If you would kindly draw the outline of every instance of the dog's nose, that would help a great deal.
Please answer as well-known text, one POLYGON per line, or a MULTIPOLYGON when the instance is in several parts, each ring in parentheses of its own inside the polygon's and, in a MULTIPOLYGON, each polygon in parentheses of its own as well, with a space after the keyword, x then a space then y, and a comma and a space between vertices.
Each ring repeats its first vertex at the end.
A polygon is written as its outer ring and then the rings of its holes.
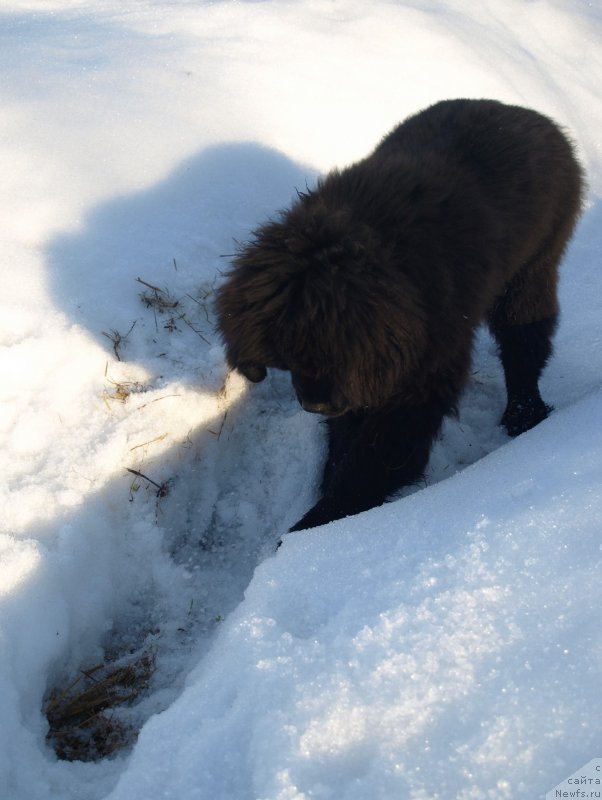
POLYGON ((245 363, 237 366, 238 371, 242 373, 250 382, 257 383, 263 381, 267 374, 266 368, 262 365, 245 363))
POLYGON ((327 403, 319 402, 312 402, 305 400, 301 399, 300 402, 303 409, 308 412, 317 414, 328 415, 330 412, 330 408, 327 403))

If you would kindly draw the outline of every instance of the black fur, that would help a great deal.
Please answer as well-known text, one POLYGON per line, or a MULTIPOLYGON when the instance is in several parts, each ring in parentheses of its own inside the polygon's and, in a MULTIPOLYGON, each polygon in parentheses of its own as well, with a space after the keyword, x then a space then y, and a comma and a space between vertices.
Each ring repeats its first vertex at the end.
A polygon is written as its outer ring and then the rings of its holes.
POLYGON ((240 252, 217 298, 218 324, 225 344, 228 363, 253 381, 263 380, 269 367, 288 370, 302 407, 327 416, 330 445, 318 502, 291 530, 312 527, 380 504, 391 492, 420 478, 444 416, 454 412, 469 372, 474 331, 485 320, 499 344, 509 400, 502 422, 513 436, 542 421, 550 410, 539 396, 538 379, 549 355, 558 312, 556 293, 558 265, 581 208, 582 175, 569 141, 552 121, 534 111, 486 100, 443 101, 403 122, 384 139, 370 156, 345 169, 333 171, 278 218, 257 230, 254 240, 240 252))

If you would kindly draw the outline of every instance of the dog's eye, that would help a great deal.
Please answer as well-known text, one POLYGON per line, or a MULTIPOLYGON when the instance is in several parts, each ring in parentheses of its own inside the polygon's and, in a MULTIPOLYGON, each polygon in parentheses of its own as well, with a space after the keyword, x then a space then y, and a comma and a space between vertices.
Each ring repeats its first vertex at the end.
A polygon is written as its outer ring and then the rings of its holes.
POLYGON ((278 354, 272 352, 269 358, 265 361, 265 366, 271 369, 275 369, 285 371, 290 371, 291 367, 287 363, 286 359, 282 355, 278 354))

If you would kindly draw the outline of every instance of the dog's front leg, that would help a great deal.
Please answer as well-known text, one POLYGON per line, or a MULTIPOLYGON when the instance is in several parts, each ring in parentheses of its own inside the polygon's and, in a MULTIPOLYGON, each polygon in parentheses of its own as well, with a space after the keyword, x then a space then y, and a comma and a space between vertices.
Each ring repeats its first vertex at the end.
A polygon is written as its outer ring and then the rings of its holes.
POLYGON ((432 443, 449 408, 437 402, 428 402, 415 407, 392 404, 382 409, 361 414, 349 414, 329 420, 329 453, 322 482, 322 498, 290 530, 295 531, 319 525, 378 506, 393 492, 403 486, 413 484, 420 479, 427 464, 432 443))

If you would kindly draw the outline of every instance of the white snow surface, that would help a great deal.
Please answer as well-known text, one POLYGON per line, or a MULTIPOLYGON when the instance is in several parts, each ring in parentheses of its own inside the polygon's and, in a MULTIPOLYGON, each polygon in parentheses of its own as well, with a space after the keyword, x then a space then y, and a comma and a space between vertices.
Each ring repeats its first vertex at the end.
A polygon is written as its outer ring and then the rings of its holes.
POLYGON ((597 0, 274 0, 239 2, 143 0, 3 0, 0 9, 0 133, 3 282, 0 297, 0 464, 0 796, 5 800, 471 800, 538 798, 602 751, 602 551, 602 100, 602 7, 597 0), (323 425, 299 409, 285 375, 274 374, 258 387, 227 373, 211 310, 211 296, 238 241, 327 169, 364 156, 396 122, 440 98, 489 97, 533 107, 556 118, 570 132, 589 177, 588 205, 564 263, 561 290, 562 320, 541 390, 556 412, 537 428, 511 442, 498 425, 506 398, 495 348, 484 331, 477 340, 473 378, 456 420, 448 420, 432 455, 426 484, 372 511, 307 532, 283 535, 313 502, 324 448, 323 425), (114 712, 141 732, 135 746, 93 763, 59 761, 47 740, 47 694, 109 655, 152 652, 157 669, 137 703, 114 712), (138 277, 178 304, 161 312, 141 302, 154 294, 138 277))

